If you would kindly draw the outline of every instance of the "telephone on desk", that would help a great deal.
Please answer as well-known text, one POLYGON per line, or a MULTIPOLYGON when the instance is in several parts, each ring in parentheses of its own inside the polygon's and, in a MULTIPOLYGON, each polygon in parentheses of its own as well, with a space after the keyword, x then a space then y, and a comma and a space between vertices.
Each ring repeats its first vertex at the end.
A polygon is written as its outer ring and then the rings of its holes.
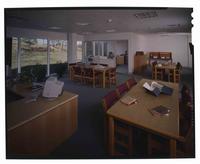
POLYGON ((37 83, 34 83, 32 88, 32 92, 31 95, 29 95, 25 101, 25 103, 29 103, 32 102, 37 101, 38 96, 41 94, 42 91, 42 96, 46 98, 55 98, 62 94, 63 86, 64 86, 64 82, 60 81, 58 81, 56 77, 50 77, 46 80, 45 85, 37 83), (41 90, 43 87, 43 91, 41 90))
POLYGON ((60 95, 61 95, 63 89, 64 83, 65 82, 59 81, 58 81, 56 77, 50 77, 46 80, 43 91, 42 96, 48 98, 55 98, 59 96, 60 95))

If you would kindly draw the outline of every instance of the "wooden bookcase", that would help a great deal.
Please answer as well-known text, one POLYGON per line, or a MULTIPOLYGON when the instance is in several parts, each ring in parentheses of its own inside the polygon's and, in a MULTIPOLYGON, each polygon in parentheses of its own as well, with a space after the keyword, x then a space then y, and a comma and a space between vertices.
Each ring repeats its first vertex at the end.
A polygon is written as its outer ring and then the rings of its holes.
POLYGON ((134 66, 134 73, 139 74, 141 74, 144 70, 146 67, 146 59, 145 55, 135 55, 134 58, 134 62, 133 60, 134 66))

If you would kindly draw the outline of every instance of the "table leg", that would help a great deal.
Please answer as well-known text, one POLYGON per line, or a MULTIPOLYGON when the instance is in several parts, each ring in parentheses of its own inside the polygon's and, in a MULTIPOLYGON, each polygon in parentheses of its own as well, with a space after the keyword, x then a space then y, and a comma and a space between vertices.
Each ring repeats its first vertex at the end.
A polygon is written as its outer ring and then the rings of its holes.
POLYGON ((114 148, 115 150, 114 145, 114 119, 113 118, 109 116, 108 119, 108 147, 109 153, 110 155, 114 155, 114 148))
POLYGON ((174 139, 170 139, 170 157, 172 158, 176 158, 176 140, 174 139))
POLYGON ((103 71, 103 88, 105 88, 105 71, 103 71))
POLYGON ((173 79, 175 80, 173 80, 175 84, 176 80, 176 70, 174 68, 173 73, 173 79))
POLYGON ((157 80, 157 68, 155 68, 155 80, 157 80))

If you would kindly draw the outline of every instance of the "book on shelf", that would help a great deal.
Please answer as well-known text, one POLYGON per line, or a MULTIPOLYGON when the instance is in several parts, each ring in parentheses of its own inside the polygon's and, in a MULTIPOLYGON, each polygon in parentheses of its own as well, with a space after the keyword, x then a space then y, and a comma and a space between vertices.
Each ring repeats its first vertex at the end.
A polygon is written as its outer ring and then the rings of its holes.
POLYGON ((126 97, 122 97, 120 100, 121 102, 127 105, 130 105, 137 102, 137 99, 130 96, 124 96, 126 97))
POLYGON ((146 82, 143 84, 143 87, 150 93, 156 96, 158 96, 162 93, 167 95, 171 95, 173 93, 173 89, 165 85, 160 84, 154 81, 150 84, 146 82))
POLYGON ((158 106, 154 108, 150 109, 150 111, 153 115, 158 116, 168 116, 171 110, 171 109, 168 108, 164 106, 160 105, 161 106, 158 106))

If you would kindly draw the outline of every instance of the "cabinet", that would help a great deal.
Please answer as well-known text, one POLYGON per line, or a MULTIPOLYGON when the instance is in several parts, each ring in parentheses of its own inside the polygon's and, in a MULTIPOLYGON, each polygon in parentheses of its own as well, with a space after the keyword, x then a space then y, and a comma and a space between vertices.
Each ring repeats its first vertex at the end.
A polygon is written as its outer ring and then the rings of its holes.
POLYGON ((117 56, 116 59, 116 64, 119 65, 124 64, 124 56, 117 56))
POLYGON ((134 66, 134 73, 141 74, 144 70, 146 67, 146 59, 145 55, 135 55, 134 58, 134 62, 133 60, 134 66))
POLYGON ((7 156, 18 155, 46 155, 53 151, 57 146, 61 144, 65 141, 72 136, 72 134, 76 131, 78 123, 77 122, 78 95, 65 91, 64 91, 62 95, 55 99, 51 101, 47 99, 42 97, 38 97, 37 101, 26 103, 24 99, 18 100, 7 104, 7 156))

